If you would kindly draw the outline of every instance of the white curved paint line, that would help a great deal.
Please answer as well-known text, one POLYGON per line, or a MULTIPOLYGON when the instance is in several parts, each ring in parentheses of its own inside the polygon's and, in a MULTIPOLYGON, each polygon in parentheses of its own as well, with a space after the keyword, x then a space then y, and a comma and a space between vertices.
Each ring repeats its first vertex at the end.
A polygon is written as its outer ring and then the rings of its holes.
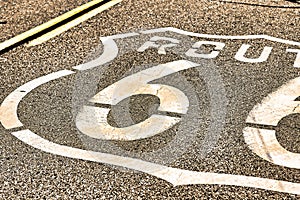
POLYGON ((98 66, 105 64, 111 61, 117 57, 119 51, 117 45, 113 39, 118 39, 140 35, 137 33, 128 33, 126 34, 121 34, 110 36, 104 37, 100 37, 100 39, 103 45, 103 53, 97 58, 89 62, 75 66, 73 69, 79 70, 81 71, 91 69, 98 66))
POLYGON ((185 114, 187 111, 189 104, 189 102, 185 94, 179 90, 173 87, 164 85, 151 84, 151 86, 147 86, 148 82, 158 79, 177 72, 187 69, 199 66, 199 64, 184 60, 175 61, 158 65, 128 76, 109 86, 104 89, 98 93, 88 101, 95 103, 100 103, 104 104, 115 105, 124 99, 129 97, 135 94, 151 94, 155 95, 159 97, 161 102, 160 105, 159 110, 164 111, 175 112, 185 114))
POLYGON ((249 127, 245 127, 243 131, 245 141, 248 145, 250 149, 262 158, 271 162, 275 164, 287 167, 293 168, 300 169, 300 154, 295 153, 288 151, 281 146, 276 137, 276 131, 274 130, 269 130, 249 127))
POLYGON ((262 102, 258 104, 250 111, 246 121, 248 123, 277 126, 278 122, 284 117, 291 114, 296 113, 300 113, 300 101, 293 101, 300 96, 300 77, 296 78, 289 81, 274 92, 270 94, 262 100, 262 102))
POLYGON ((119 128, 111 126, 107 121, 107 116, 110 110, 111 109, 88 106, 84 106, 82 110, 79 113, 76 118, 76 127, 83 133, 89 136, 97 139, 112 140, 119 140, 128 141, 141 139, 153 136, 157 134, 167 130, 181 120, 180 118, 160 115, 152 115, 144 121, 130 126, 119 128))
POLYGON ((86 63, 78 65, 72 68, 74 69, 83 71, 84 70, 90 69, 106 63, 111 61, 118 56, 118 48, 116 44, 112 39, 106 37, 102 38, 102 37, 100 38, 104 46, 104 49, 102 54, 98 58, 86 63))
MULTIPOLYGON (((159 111, 171 112, 175 113, 186 114, 189 106, 189 101, 187 97, 183 92, 176 88, 171 86, 158 84, 147 84, 151 81, 182 70, 198 66, 198 64, 184 60, 180 60, 158 65, 131 75, 124 78, 107 87, 92 97, 89 101, 94 103, 115 105, 124 99, 134 95, 147 94, 157 96, 160 100, 159 111)), ((78 114, 76 118, 76 126, 81 132, 93 138, 111 140, 136 140, 150 137, 167 130, 173 126, 181 120, 180 118, 160 115, 153 115, 144 121, 134 125, 120 128, 111 126, 107 121, 107 116, 110 110, 110 109, 87 106, 86 105, 78 114)))
POLYGON ((296 183, 284 181, 262 178, 246 176, 226 174, 209 173, 203 172, 192 171, 168 167, 132 158, 103 153, 84 150, 53 143, 40 137, 29 130, 24 130, 11 133, 19 139, 29 145, 46 152, 62 156, 107 164, 124 167, 134 170, 140 171, 160 178, 169 182, 175 186, 179 185, 202 184, 217 184, 237 186, 257 188, 294 194, 300 194, 300 183, 296 183))
POLYGON ((140 82, 135 82, 136 79, 132 78, 132 80, 127 78, 113 84, 96 94, 89 102, 104 104, 115 105, 124 99, 134 95, 138 95, 145 94, 157 96, 160 100, 160 104, 158 108, 159 111, 171 112, 175 113, 186 114, 188 110, 189 105, 189 101, 186 95, 180 90, 174 87, 165 85, 155 84, 144 84, 140 82))
POLYGON ((104 38, 115 39, 119 39, 131 37, 139 35, 139 33, 131 32, 133 33, 129 33, 119 34, 103 37, 104 38))
POLYGON ((8 129, 15 128, 23 126, 23 125, 19 120, 17 114, 17 108, 19 103, 22 99, 25 96, 31 91, 39 86, 52 80, 58 79, 58 78, 69 75, 76 72, 74 72, 69 70, 60 70, 62 71, 55 72, 35 79, 30 81, 19 87, 7 96, 2 103, 0 109, 0 121, 4 128, 8 129))
MULTIPOLYGON (((101 42, 104 46, 104 50, 102 55, 96 59, 86 63, 73 67, 73 69, 80 70, 85 70, 93 68, 107 63, 111 61, 115 58, 117 57, 118 52, 118 48, 115 42, 114 43, 114 39, 119 39, 136 36, 140 34, 135 32, 131 33, 120 34, 104 37, 100 37, 101 42)), ((281 43, 300 46, 300 42, 297 42, 278 38, 266 35, 255 35, 235 36, 215 35, 194 33, 171 27, 167 27, 165 28, 161 28, 142 31, 140 31, 140 33, 145 34, 164 32, 170 31, 173 32, 185 35, 205 38, 218 39, 229 39, 233 40, 242 39, 242 40, 249 39, 264 39, 281 43)))
MULTIPOLYGON (((291 80, 287 83, 282 86, 274 92, 273 92, 263 99, 262 102, 254 106, 254 108, 250 111, 248 116, 246 120, 247 123, 264 125, 268 125, 277 126, 280 120, 285 117, 291 114, 300 113, 300 102, 294 100, 300 96, 300 77, 291 80)), ((274 130, 261 129, 257 128, 246 127, 243 131, 245 142, 248 144, 249 148, 259 156, 264 159, 275 164, 287 167, 293 168, 300 169, 300 154, 296 153, 290 152, 284 149, 276 139, 276 131, 274 130)))
POLYGON ((225 39, 236 40, 240 39, 242 40, 249 39, 265 39, 271 41, 287 44, 300 46, 300 42, 293 41, 279 38, 274 37, 266 35, 254 35, 236 36, 216 35, 205 34, 195 33, 171 27, 164 27, 166 28, 161 28, 149 30, 141 31, 140 32, 144 34, 149 34, 154 33, 165 32, 169 31, 181 34, 190 36, 206 38, 217 39, 225 39))

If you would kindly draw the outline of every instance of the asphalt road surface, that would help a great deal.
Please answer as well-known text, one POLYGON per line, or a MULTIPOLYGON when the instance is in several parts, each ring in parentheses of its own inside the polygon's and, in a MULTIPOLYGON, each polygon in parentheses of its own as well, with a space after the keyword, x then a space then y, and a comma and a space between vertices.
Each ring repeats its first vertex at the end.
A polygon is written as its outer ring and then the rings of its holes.
MULTIPOLYGON (((189 1, 157 0, 139 1, 123 0, 123 1, 53 38, 33 47, 22 43, 0 52, 0 121, 0 199, 300 199, 300 125, 299 121, 300 71, 300 4, 292 1, 252 1, 248 0, 222 1, 215 0, 189 1)), ((33 28, 89 1, 19 1, 2 0, 0 4, 0 42, 33 28)))

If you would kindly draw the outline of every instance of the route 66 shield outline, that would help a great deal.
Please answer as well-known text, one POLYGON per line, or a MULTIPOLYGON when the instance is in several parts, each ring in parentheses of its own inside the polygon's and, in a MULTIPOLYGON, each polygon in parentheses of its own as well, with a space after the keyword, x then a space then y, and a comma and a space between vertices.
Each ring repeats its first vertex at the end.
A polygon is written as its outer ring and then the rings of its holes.
MULTIPOLYGON (((132 158, 126 158, 108 154, 83 150, 56 144, 55 144, 40 137, 29 130, 24 130, 11 133, 24 142, 34 147, 42 150, 51 153, 68 157, 83 159, 93 161, 115 165, 120 165, 132 169, 144 172, 161 178, 175 185, 194 184, 215 184, 236 185, 252 187, 265 189, 296 194, 299 194, 300 186, 298 183, 294 183, 283 181, 253 177, 241 176, 224 174, 208 173, 191 171, 173 168, 147 162, 132 158), (58 148, 62 151, 57 152, 58 148)), ((62 70, 57 72, 41 77, 29 82, 18 88, 8 96, 3 102, 1 106, 1 124, 7 129, 21 127, 22 125, 17 116, 17 107, 22 98, 32 90, 42 84, 55 79, 75 73, 70 70, 62 70)), ((104 64, 116 55, 111 53, 111 51, 106 50, 99 58, 99 60, 95 61, 98 67, 100 61, 104 64)), ((109 47, 104 44, 112 43, 117 36, 113 37, 109 37, 101 38, 101 39, 105 48, 109 47)), ((165 31, 171 30, 180 33, 185 32, 180 30, 171 28, 164 28, 165 31)), ((138 33, 120 35, 123 37, 137 35, 138 33)), ((79 65, 73 69, 82 69, 84 65, 79 65)))

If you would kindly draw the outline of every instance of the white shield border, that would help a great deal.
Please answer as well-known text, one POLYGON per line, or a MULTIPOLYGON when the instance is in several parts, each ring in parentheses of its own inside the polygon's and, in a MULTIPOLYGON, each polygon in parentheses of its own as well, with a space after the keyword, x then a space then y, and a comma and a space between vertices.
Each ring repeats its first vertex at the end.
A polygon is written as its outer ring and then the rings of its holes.
MULTIPOLYGON (((62 156, 72 158, 97 162, 112 165, 124 167, 134 170, 140 171, 157 177, 167 181, 175 186, 180 185, 203 184, 217 184, 250 187, 263 189, 294 194, 300 194, 300 183, 296 183, 285 181, 264 178, 227 174, 223 174, 204 172, 193 171, 169 167, 140 160, 128 157, 124 157, 103 153, 84 150, 63 145, 56 144, 41 137, 27 129, 26 130, 14 131, 11 134, 30 146, 46 152, 62 156)), ((168 31, 184 35, 203 38, 236 40, 257 39, 264 39, 276 42, 298 46, 300 46, 300 42, 291 41, 266 35, 227 36, 221 35, 214 35, 194 33, 170 27, 162 28, 141 31, 138 33, 131 33, 109 36, 100 38, 104 47, 103 54, 98 58, 90 62, 73 67, 73 69, 80 71, 90 69, 94 67, 108 63, 118 56, 118 48, 114 40, 115 39, 137 36, 140 34, 146 34, 164 32, 168 31)), ((17 113, 18 106, 20 102, 29 92, 43 84, 56 79, 75 73, 77 73, 71 70, 61 70, 32 80, 19 87, 7 96, 2 103, 0 109, 0 120, 5 129, 11 129, 24 126, 19 119, 17 113)))

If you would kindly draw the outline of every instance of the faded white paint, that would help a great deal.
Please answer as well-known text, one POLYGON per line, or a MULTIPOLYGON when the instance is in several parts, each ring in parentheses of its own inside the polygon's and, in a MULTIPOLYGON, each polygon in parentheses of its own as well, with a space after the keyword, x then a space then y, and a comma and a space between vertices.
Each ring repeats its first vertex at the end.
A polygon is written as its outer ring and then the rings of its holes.
POLYGON ((166 48, 168 48, 176 46, 180 41, 176 39, 168 37, 163 37, 155 36, 149 39, 151 40, 146 42, 136 51, 141 52, 142 52, 149 48, 157 48, 158 50, 158 54, 166 54, 166 48), (160 44, 156 44, 157 41, 166 41, 170 42, 169 44, 165 44, 161 45, 160 44))
POLYGON ((107 116, 110 110, 110 109, 95 107, 85 106, 76 118, 76 125, 79 130, 85 134, 91 137, 99 139, 110 140, 135 140, 150 137, 169 129, 171 127, 180 121, 180 118, 160 115, 153 115, 144 121, 134 125, 126 127, 121 128, 113 127, 107 122, 107 116))
POLYGON ((261 103, 257 104, 250 112, 246 120, 247 123, 270 125, 277 126, 278 122, 284 117, 290 114, 296 113, 300 113, 300 102, 295 100, 300 94, 300 77, 290 80, 290 81, 263 99, 261 103))
MULTIPOLYGON (((104 104, 115 105, 121 101, 133 95, 148 94, 157 96, 160 100, 160 104, 157 110, 182 114, 187 114, 189 103, 188 99, 184 93, 176 88, 170 86, 158 84, 147 84, 149 82, 182 70, 198 66, 198 64, 184 60, 179 60, 155 66, 124 78, 109 86, 98 93, 90 99, 90 102, 104 104)), ((168 129, 180 121, 181 118, 158 115, 154 115, 142 122, 129 127, 119 128, 110 126, 107 121, 107 116, 109 112, 109 109, 92 107, 86 107, 81 110, 76 118, 76 126, 81 132, 93 138, 115 140, 135 140, 149 137, 162 132, 168 129)))
POLYGON ((203 34, 186 31, 179 29, 171 27, 166 27, 164 28, 152 29, 150 30, 140 31, 140 33, 147 34, 157 33, 166 32, 172 32, 184 35, 202 38, 221 39, 235 40, 239 40, 258 39, 265 39, 267 40, 285 44, 300 46, 300 42, 293 41, 279 38, 274 37, 266 35, 249 35, 235 36, 221 35, 203 34))
MULTIPOLYGON (((291 114, 296 113, 300 113, 300 102, 295 100, 300 94, 300 76, 290 81, 284 85, 274 92, 265 97, 260 104, 256 105, 250 112, 246 120, 247 123, 266 125, 270 125, 277 126, 279 121, 284 117, 291 114)), ((243 130, 245 141, 249 146, 256 154, 265 159, 275 164, 287 167, 300 169, 300 154, 290 152, 284 149, 279 143, 276 138, 275 130, 269 130, 247 127, 243 130)))
POLYGON ((140 171, 151 175, 167 181, 175 186, 181 185, 202 184, 217 184, 239 186, 257 188, 274 191, 295 194, 300 194, 300 184, 290 182, 271 179, 237 175, 192 171, 169 167, 132 158, 97 152, 84 150, 53 143, 37 135, 29 130, 24 130, 11 133, 25 143, 33 147, 49 153, 67 157, 85 160, 118 166, 124 167, 130 169, 140 171))
MULTIPOLYGON (((277 180, 245 176, 199 172, 173 168, 143 161, 136 159, 97 152, 89 151, 61 145, 53 143, 42 138, 29 130, 24 130, 11 133, 22 141, 30 145, 43 151, 63 156, 120 166, 144 172, 163 179, 175 185, 200 184, 220 184, 259 188, 273 191, 284 192, 295 194, 300 194, 300 184, 277 180)), ((299 113, 299 104, 293 100, 299 96, 299 78, 291 81, 286 85, 281 88, 264 99, 262 103, 254 107, 247 119, 248 123, 273 125, 276 126, 279 120, 286 115, 294 113, 299 113)), ((299 169, 299 155, 285 150, 278 142, 276 138, 275 131, 270 130, 247 127, 244 130, 245 141, 256 154, 265 159, 276 164, 299 169)), ((64 70, 41 77, 27 83, 17 89, 5 98, 0 108, 0 120, 3 126, 7 129, 23 126, 17 115, 17 107, 22 98, 32 90, 42 84, 55 79, 74 73, 68 70, 64 70)), ((299 42, 291 41, 264 35, 227 36, 221 35, 214 35, 194 33, 170 27, 142 31, 140 33, 145 34, 163 32, 174 32, 180 34, 197 37, 217 39, 243 40, 254 39, 263 39, 286 44, 300 46, 299 42)), ((98 58, 90 62, 74 67, 74 69, 85 70, 93 68, 107 63, 113 60, 118 55, 118 49, 113 39, 130 37, 139 35, 139 33, 129 33, 100 38, 105 48, 103 54, 98 58)), ((143 90, 149 93, 159 95, 159 91, 156 85, 146 84, 150 81, 167 75, 190 67, 184 66, 178 70, 175 65, 170 68, 162 71, 156 75, 155 71, 150 71, 141 79, 136 82, 141 85, 136 90, 132 90, 130 95, 141 94, 143 90)), ((179 97, 180 106, 171 103, 163 100, 165 92, 159 97, 163 105, 159 108, 162 110, 181 113, 186 113, 188 106, 188 101, 184 104, 185 95, 180 91, 174 88, 167 86, 161 86, 166 91, 172 91, 175 97, 179 97)), ((129 95, 116 94, 114 90, 121 87, 115 85, 102 91, 102 95, 97 96, 91 100, 99 103, 108 101, 112 106, 129 95), (106 99, 106 94, 113 94, 106 99)), ((165 116, 153 115, 147 120, 151 122, 143 124, 151 131, 143 130, 130 136, 131 138, 140 138, 144 135, 149 136, 162 130, 157 129, 155 120, 165 116)), ((237 56, 242 62, 262 62, 267 59, 271 51, 270 47, 265 48, 260 57, 253 60, 243 57, 250 46, 244 45, 241 48, 237 56)), ((84 107, 84 109, 91 109, 90 113, 100 113, 96 117, 102 124, 107 133, 111 131, 107 124, 106 117, 109 110, 107 109, 99 110, 95 107, 84 107)), ((296 53, 296 59, 294 63, 294 67, 300 67, 300 49, 287 49, 287 52, 296 53)), ((165 49, 174 46, 180 42, 177 40, 169 40, 171 43, 166 46, 157 46, 159 53, 166 53, 165 49)), ((178 122, 179 118, 165 118, 162 120, 170 126, 178 122)), ((199 48, 201 43, 193 45, 193 50, 188 53, 196 53, 196 48, 199 48)), ((216 57, 219 51, 213 51, 206 57, 216 57)), ((133 132, 139 128, 129 127, 135 129, 124 133, 133 132)), ((221 50, 221 46, 216 46, 215 50, 221 50)), ((150 45, 156 45, 155 40, 150 45)))
POLYGON ((287 49, 287 53, 288 52, 296 53, 296 58, 294 63, 294 67, 295 67, 299 68, 300 66, 300 49, 287 49))
POLYGON ((185 114, 187 111, 189 103, 187 98, 184 93, 177 89, 171 86, 164 85, 158 84, 148 84, 148 82, 158 79, 177 72, 183 70, 199 66, 199 64, 184 60, 178 60, 180 61, 175 61, 164 64, 161 64, 131 75, 124 78, 109 86, 101 91, 91 98, 90 102, 97 103, 115 105, 124 99, 129 97, 133 95, 142 94, 151 94, 160 97, 160 103, 159 110, 164 111, 175 112, 185 114))
MULTIPOLYGON (((81 70, 85 70, 93 68, 107 63, 111 61, 116 57, 118 53, 118 49, 114 40, 114 39, 118 39, 136 36, 140 35, 140 33, 147 34, 157 33, 164 32, 173 32, 184 35, 202 38, 220 39, 237 40, 260 39, 265 39, 271 41, 287 44, 300 46, 300 43, 298 42, 277 38, 266 35, 256 35, 234 36, 218 35, 202 34, 190 32, 170 27, 161 28, 143 31, 139 33, 133 32, 134 33, 119 34, 111 36, 104 37, 100 37, 101 41, 104 46, 104 50, 102 55, 96 59, 86 63, 73 67, 74 69, 81 70)), ((166 48, 174 47, 180 43, 180 41, 176 39, 168 37, 164 37, 154 36, 150 40, 140 47, 137 51, 141 52, 145 50, 150 47, 158 48, 158 54, 166 54, 166 48), (169 44, 161 45, 155 43, 160 40, 167 41, 171 42, 169 44)), ((266 47, 262 53, 260 58, 254 59, 245 58, 244 55, 249 47, 245 46, 242 46, 239 53, 236 56, 238 60, 245 62, 262 62, 266 59, 271 47, 266 47)), ((197 43, 193 45, 194 47, 187 52, 187 55, 192 57, 215 58, 219 52, 222 48, 222 42, 211 42, 217 44, 215 50, 220 50, 218 51, 214 51, 207 55, 196 54, 196 50, 197 46, 201 46, 197 43)), ((287 52, 292 52, 297 53, 297 56, 293 67, 300 67, 300 55, 298 49, 287 49, 287 52)))
POLYGON ((7 96, 2 103, 0 109, 0 120, 2 125, 7 129, 15 128, 23 126, 23 125, 18 118, 17 111, 17 110, 19 103, 22 99, 24 97, 31 91, 39 86, 52 80, 60 78, 71 74, 75 72, 68 70, 60 70, 62 71, 55 72, 35 79, 19 87, 7 96))
POLYGON ((258 128, 247 127, 243 130, 245 141, 249 146, 250 149, 262 158, 271 162, 275 164, 287 167, 293 168, 300 169, 300 154, 296 153, 290 152, 283 148, 279 143, 276 137, 276 133, 275 130, 258 129, 258 128))
POLYGON ((102 43, 104 47, 103 53, 97 58, 89 62, 73 67, 73 69, 82 70, 80 71, 91 69, 98 66, 102 65, 111 61, 118 56, 118 48, 116 44, 112 39, 103 37, 105 38, 100 38, 102 43))
POLYGON ((247 51, 251 45, 243 44, 242 45, 237 52, 235 56, 235 59, 239 60, 239 61, 252 63, 263 62, 267 60, 272 50, 272 47, 264 47, 264 48, 261 54, 258 58, 246 58, 245 55, 247 51))
POLYGON ((187 56, 194 57, 209 59, 216 58, 219 54, 220 52, 214 50, 222 50, 225 46, 225 44, 220 42, 206 41, 199 41, 194 44, 191 49, 190 49, 185 53, 187 56), (195 52, 203 45, 212 45, 216 47, 214 49, 211 53, 207 54, 202 54, 195 52))

